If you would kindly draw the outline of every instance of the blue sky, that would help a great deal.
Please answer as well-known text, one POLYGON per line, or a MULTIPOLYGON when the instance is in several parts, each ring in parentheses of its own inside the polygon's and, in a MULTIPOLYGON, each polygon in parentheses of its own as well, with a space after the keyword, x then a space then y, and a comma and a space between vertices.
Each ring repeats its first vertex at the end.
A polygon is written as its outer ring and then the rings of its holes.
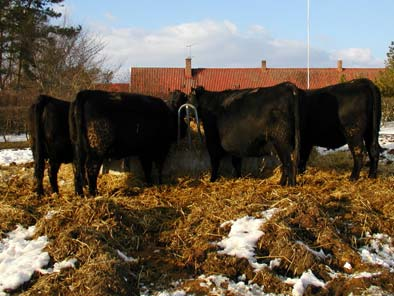
MULTIPOLYGON (((188 52, 187 45, 192 44, 193 67, 259 67, 261 60, 266 59, 268 67, 306 67, 306 0, 226 0, 211 0, 189 1, 174 0, 162 1, 147 0, 141 1, 111 0, 65 0, 63 10, 72 24, 79 24, 91 34, 98 37, 106 45, 103 53, 113 65, 120 65, 123 71, 132 66, 182 67, 188 52)), ((311 67, 335 67, 337 59, 342 59, 344 67, 383 67, 389 45, 394 39, 394 19, 392 15, 394 8, 394 0, 329 0, 310 0, 310 17, 311 67)))

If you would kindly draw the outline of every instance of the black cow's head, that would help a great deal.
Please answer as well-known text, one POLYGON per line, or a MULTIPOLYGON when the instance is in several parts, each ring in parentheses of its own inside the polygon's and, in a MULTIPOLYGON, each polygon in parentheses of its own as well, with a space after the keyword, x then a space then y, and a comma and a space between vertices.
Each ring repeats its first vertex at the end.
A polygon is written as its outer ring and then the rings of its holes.
POLYGON ((197 108, 198 108, 199 102, 199 98, 201 94, 205 91, 204 87, 200 86, 191 89, 191 92, 189 96, 189 103, 193 105, 197 108))
POLYGON ((177 111, 181 106, 187 102, 187 95, 183 92, 179 90, 174 90, 170 95, 169 104, 171 109, 175 111, 177 111))

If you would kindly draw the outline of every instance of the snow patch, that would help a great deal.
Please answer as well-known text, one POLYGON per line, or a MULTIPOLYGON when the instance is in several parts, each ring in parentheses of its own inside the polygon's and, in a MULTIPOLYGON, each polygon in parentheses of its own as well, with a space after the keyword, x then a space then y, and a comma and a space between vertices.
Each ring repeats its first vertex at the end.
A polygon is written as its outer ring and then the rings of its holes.
POLYGON ((8 135, 2 136, 0 138, 0 142, 23 142, 28 140, 28 139, 26 134, 12 134, 8 135))
POLYGON ((369 239, 368 244, 358 249, 363 261, 368 263, 382 266, 386 268, 390 269, 390 272, 394 272, 394 248, 392 238, 385 234, 373 234, 367 233, 365 238, 369 239))
POLYGON ((28 149, 6 149, 0 150, 0 165, 9 165, 13 163, 18 164, 28 163, 33 161, 33 157, 32 154, 31 149, 27 148, 28 149))
POLYGON ((25 282, 29 281, 34 272, 40 270, 41 268, 49 263, 50 258, 47 252, 43 252, 43 249, 47 246, 48 241, 46 236, 41 236, 33 240, 31 238, 34 234, 35 226, 31 226, 27 229, 20 225, 18 225, 16 229, 7 234, 5 238, 0 243, 0 294, 17 288, 25 282))
POLYGON ((269 220, 278 211, 277 207, 266 211, 262 212, 262 218, 258 219, 254 217, 248 216, 227 222, 221 225, 222 227, 228 225, 230 222, 232 225, 228 236, 216 244, 224 250, 217 251, 220 254, 225 254, 231 256, 235 256, 239 258, 246 258, 257 271, 268 265, 258 263, 255 257, 255 252, 254 252, 257 242, 264 233, 260 230, 261 226, 269 220))
POLYGON ((16 229, 6 234, 6 237, 0 241, 0 296, 7 295, 6 293, 16 289, 24 283, 29 281, 34 273, 35 272, 39 272, 43 274, 58 272, 65 268, 75 268, 76 259, 71 259, 55 263, 53 268, 44 269, 43 267, 48 265, 50 258, 48 253, 43 250, 48 243, 47 236, 41 236, 35 239, 32 239, 35 231, 35 226, 32 226, 25 228, 19 224, 16 229))
POLYGON ((285 282, 285 283, 293 285, 292 295, 295 296, 302 296, 304 293, 306 288, 310 285, 312 285, 316 287, 320 287, 324 288, 325 287, 325 283, 317 278, 310 269, 309 271, 304 272, 300 278, 299 279, 295 278, 288 278, 285 282))

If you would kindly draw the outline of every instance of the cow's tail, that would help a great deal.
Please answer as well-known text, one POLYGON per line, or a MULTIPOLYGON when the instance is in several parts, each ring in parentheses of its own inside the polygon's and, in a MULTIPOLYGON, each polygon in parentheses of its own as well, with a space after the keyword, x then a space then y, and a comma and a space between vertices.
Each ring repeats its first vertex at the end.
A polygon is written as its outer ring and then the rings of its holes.
POLYGON ((379 147, 379 143, 378 140, 380 128, 381 116, 381 95, 380 91, 376 85, 374 83, 370 82, 370 87, 373 95, 372 114, 372 143, 373 147, 379 147))
POLYGON ((371 81, 369 81, 369 86, 371 90, 373 96, 372 103, 372 125, 370 133, 371 141, 369 149, 370 153, 370 161, 369 178, 376 178, 377 174, 377 169, 379 160, 379 156, 381 151, 381 147, 379 144, 379 134, 381 118, 381 95, 380 91, 376 85, 371 81))
POLYGON ((38 194, 43 194, 42 181, 45 164, 45 146, 43 126, 42 121, 42 117, 44 108, 47 103, 47 100, 45 96, 39 95, 35 103, 30 107, 29 113, 30 125, 30 129, 31 147, 34 160, 34 166, 35 184, 36 190, 38 194))
POLYGON ((78 93, 76 99, 71 103, 69 113, 69 123, 70 135, 71 141, 73 145, 74 164, 75 190, 76 194, 81 195, 83 194, 83 187, 85 180, 85 165, 87 149, 86 141, 86 133, 84 124, 84 91, 78 93))

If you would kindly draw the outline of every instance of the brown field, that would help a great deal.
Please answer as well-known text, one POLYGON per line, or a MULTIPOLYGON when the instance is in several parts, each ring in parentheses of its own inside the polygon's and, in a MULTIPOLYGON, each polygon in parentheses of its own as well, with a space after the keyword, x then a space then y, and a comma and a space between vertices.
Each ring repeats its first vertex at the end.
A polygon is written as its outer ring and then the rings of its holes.
MULTIPOLYGON (((246 177, 240 179, 222 178, 217 183, 210 183, 208 174, 204 173, 200 178, 173 177, 163 186, 145 187, 139 179, 129 173, 101 175, 98 181, 100 196, 91 199, 73 196, 72 165, 63 165, 59 174, 60 194, 39 198, 31 193, 32 177, 32 164, 2 167, 0 171, 0 230, 2 235, 14 229, 17 223, 26 227, 36 224, 36 236, 47 235, 49 242, 46 250, 53 261, 61 261, 68 258, 78 258, 77 268, 63 270, 59 273, 44 275, 36 273, 31 281, 11 295, 139 295, 139 288, 142 284, 152 291, 170 290, 174 281, 192 279, 178 284, 182 289, 193 295, 216 295, 210 288, 199 285, 198 275, 222 274, 234 280, 245 273, 246 279, 264 287, 265 292, 291 294, 292 287, 282 281, 280 277, 300 277, 304 271, 312 270, 315 275, 327 283, 325 288, 308 287, 304 295, 367 295, 367 289, 372 286, 379 286, 384 295, 394 295, 394 273, 383 267, 363 263, 356 249, 367 243, 366 233, 384 233, 394 239, 394 164, 380 164, 378 180, 367 179, 365 167, 359 181, 351 183, 347 179, 352 165, 349 153, 339 152, 331 155, 314 157, 306 173, 298 178, 299 185, 293 188, 277 186, 280 176, 279 168, 273 170, 267 179, 246 177), (264 234, 258 242, 256 251, 259 262, 268 262, 274 258, 282 258, 280 266, 255 273, 246 260, 217 254, 218 247, 213 244, 227 235, 229 229, 219 227, 223 222, 249 215, 256 216, 263 211, 274 207, 281 209, 263 228, 264 234), (332 256, 320 260, 297 241, 302 241, 311 248, 332 256), (355 278, 345 274, 363 272, 380 272, 372 277, 355 278), (127 262, 120 258, 116 250, 137 259, 137 262, 127 262), (329 276, 327 266, 343 275, 333 279, 329 276), (350 262, 353 268, 351 272, 344 269, 345 262, 350 262), (44 218, 49 211, 56 211, 51 219, 44 218)), ((45 187, 49 191, 48 180, 46 176, 45 187)))

